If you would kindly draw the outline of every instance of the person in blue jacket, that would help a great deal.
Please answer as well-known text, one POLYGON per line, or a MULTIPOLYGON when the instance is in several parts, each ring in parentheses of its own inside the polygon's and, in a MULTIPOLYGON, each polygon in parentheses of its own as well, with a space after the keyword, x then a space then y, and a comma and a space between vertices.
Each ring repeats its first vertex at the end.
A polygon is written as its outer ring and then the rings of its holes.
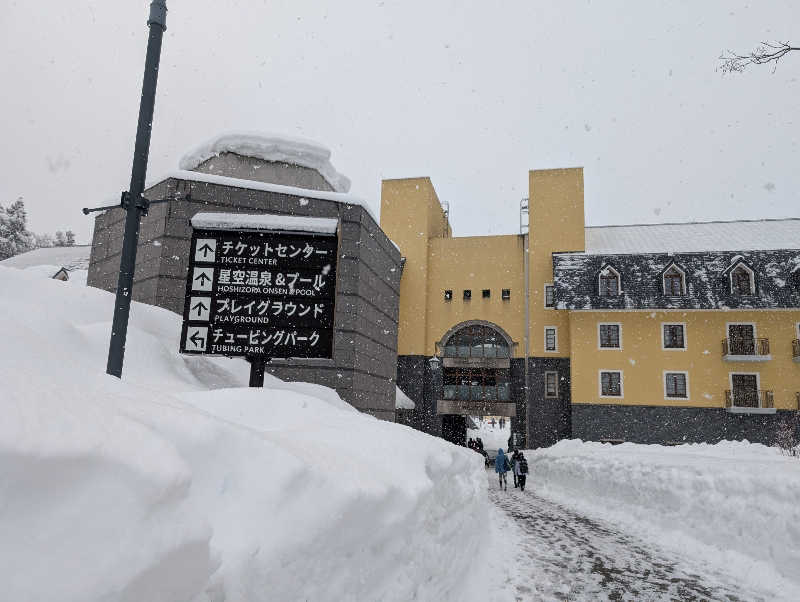
POLYGON ((506 474, 510 467, 510 463, 508 459, 501 448, 499 448, 495 461, 495 470, 499 478, 500 490, 507 490, 507 483, 506 474))

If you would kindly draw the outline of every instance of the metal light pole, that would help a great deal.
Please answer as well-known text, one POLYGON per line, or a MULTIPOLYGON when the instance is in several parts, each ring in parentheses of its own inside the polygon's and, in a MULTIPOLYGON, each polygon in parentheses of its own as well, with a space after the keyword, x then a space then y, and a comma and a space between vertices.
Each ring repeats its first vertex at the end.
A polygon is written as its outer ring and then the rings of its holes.
POLYGON ((123 206, 127 213, 126 217, 119 275, 106 373, 121 378, 123 364, 132 292, 141 216, 147 213, 149 202, 143 197, 148 159, 158 73, 163 33, 166 29, 166 0, 153 0, 150 5, 150 13, 148 21, 149 34, 137 129, 130 187, 128 193, 123 193, 123 206))

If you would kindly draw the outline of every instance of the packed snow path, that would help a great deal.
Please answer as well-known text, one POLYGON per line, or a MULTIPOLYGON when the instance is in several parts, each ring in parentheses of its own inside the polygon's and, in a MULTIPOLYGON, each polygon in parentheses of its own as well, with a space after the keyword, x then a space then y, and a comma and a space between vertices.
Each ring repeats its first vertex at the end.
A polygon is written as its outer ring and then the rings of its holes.
POLYGON ((713 568, 690 562, 651 543, 623 533, 611 525, 591 520, 573 511, 544 499, 528 489, 524 492, 514 489, 511 474, 507 491, 499 491, 496 474, 488 470, 489 498, 500 511, 500 537, 516 539, 516 558, 504 558, 502 568, 493 570, 494 576, 501 575, 496 600, 613 600, 750 601, 774 599, 774 592, 753 592, 742 586, 734 577, 720 573, 713 568))

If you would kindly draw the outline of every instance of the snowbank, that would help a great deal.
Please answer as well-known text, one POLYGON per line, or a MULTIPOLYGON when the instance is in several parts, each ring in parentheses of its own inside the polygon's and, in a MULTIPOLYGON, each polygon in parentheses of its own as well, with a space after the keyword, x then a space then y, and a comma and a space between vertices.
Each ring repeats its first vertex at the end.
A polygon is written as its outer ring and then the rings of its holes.
POLYGON ((180 170, 194 170, 203 162, 222 153, 227 152, 268 161, 289 163, 312 169, 317 170, 336 192, 347 193, 350 188, 350 180, 336 170, 330 162, 331 151, 315 142, 298 138, 281 135, 234 131, 221 134, 203 143, 182 157, 179 164, 180 170))
POLYGON ((722 442, 714 445, 700 444, 671 447, 627 443, 616 446, 570 440, 545 449, 528 452, 531 489, 564 505, 576 508, 591 516, 614 522, 666 546, 679 549, 688 554, 725 564, 749 580, 762 583, 786 582, 785 587, 800 592, 800 461, 781 455, 776 449, 745 442, 722 442))
POLYGON ((0 500, 0 575, 4 600, 63 600, 354 600, 463 599, 464 575, 480 559, 486 512, 484 471, 474 453, 401 426, 380 421, 356 411, 331 390, 315 385, 267 380, 267 389, 239 388, 248 380, 245 362, 178 355, 179 317, 163 309, 133 303, 123 381, 103 374, 114 296, 94 288, 71 286, 23 271, 0 268, 0 384, 0 500))

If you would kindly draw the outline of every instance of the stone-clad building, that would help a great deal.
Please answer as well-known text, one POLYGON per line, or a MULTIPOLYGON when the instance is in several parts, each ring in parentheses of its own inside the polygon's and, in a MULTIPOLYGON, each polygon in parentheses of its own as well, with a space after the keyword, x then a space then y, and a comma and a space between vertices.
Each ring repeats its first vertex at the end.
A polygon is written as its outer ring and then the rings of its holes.
POLYGON ((417 404, 413 410, 398 410, 399 421, 455 441, 463 441, 467 415, 509 415, 520 446, 547 446, 562 438, 665 443, 741 439, 772 443, 778 425, 796 414, 800 397, 800 219, 633 226, 584 227, 582 169, 530 171, 528 197, 521 208, 530 217, 521 235, 453 237, 447 216, 428 177, 383 181, 381 227, 399 245, 406 263, 401 284, 398 343, 398 386, 417 404))
MULTIPOLYGON (((350 183, 331 166, 328 151, 312 143, 243 135, 219 136, 183 158, 179 169, 146 190, 149 199, 170 198, 170 202, 154 205, 142 223, 133 298, 182 313, 191 232, 190 217, 203 210, 337 218, 339 243, 335 316, 334 360, 289 360, 272 364, 268 371, 284 379, 314 382, 333 387, 356 408, 463 444, 469 415, 509 415, 518 446, 548 446, 563 438, 666 443, 739 439, 772 443, 778 426, 796 414, 800 397, 800 219, 731 222, 590 227, 584 225, 582 169, 531 170, 520 235, 454 237, 447 214, 429 178, 386 180, 382 186, 380 226, 362 203, 346 194, 350 183), (411 401, 395 412, 396 385, 411 401)), ((88 284, 113 291, 117 282, 124 214, 115 208, 96 219, 88 284)))
MULTIPOLYGON (((313 382, 332 387, 353 406, 383 419, 394 420, 398 297, 401 271, 400 253, 359 199, 346 195, 350 182, 336 171, 329 161, 330 151, 310 142, 232 133, 215 138, 181 159, 180 170, 171 173, 144 191, 148 199, 170 198, 169 202, 152 205, 141 226, 133 293, 134 299, 179 313, 183 312, 191 231, 190 218, 200 211, 259 213, 337 218, 339 222, 339 253, 336 286, 334 360, 276 360, 267 371, 283 379, 313 382)), ((104 212, 96 218, 87 284, 110 291, 116 290, 125 214, 120 208, 104 212)))

